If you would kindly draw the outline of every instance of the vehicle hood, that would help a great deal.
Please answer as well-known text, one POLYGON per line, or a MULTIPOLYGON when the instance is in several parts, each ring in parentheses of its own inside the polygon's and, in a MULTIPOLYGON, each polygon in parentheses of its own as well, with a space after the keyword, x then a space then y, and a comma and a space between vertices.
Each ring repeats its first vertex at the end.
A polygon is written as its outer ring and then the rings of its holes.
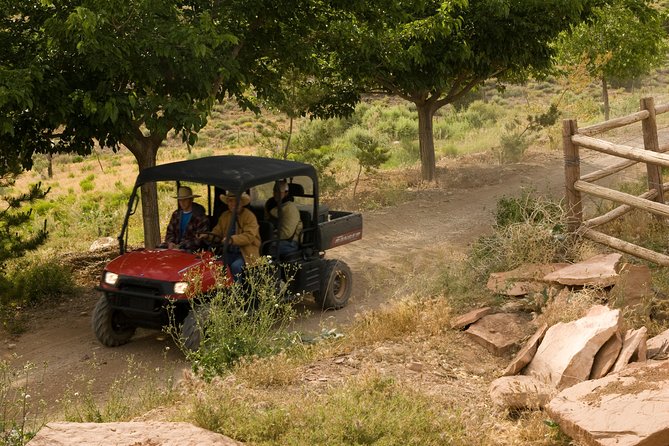
POLYGON ((203 264, 204 260, 202 255, 176 250, 148 249, 146 250, 130 251, 120 256, 113 260, 106 266, 105 270, 113 272, 123 276, 139 277, 148 279, 172 282, 176 282, 182 280, 184 274, 192 268, 203 264))

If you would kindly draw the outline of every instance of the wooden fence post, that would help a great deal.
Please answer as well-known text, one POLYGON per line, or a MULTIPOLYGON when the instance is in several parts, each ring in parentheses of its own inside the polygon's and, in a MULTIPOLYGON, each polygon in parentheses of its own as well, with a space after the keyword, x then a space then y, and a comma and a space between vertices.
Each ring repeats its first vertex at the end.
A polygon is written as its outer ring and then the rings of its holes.
MULTIPOLYGON (((657 130, 656 115, 653 97, 648 97, 640 99, 640 109, 649 111, 648 117, 642 121, 642 125, 644 144, 644 149, 659 152, 659 146, 657 130)), ((657 191, 654 201, 664 204, 662 181, 661 166, 647 163, 647 168, 648 186, 649 190, 654 189, 657 191)))
POLYGON ((567 227, 570 232, 574 232, 581 226, 583 215, 581 193, 574 186, 575 182, 580 179, 580 165, 579 150, 578 146, 573 143, 571 137, 578 132, 578 129, 576 120, 563 120, 563 146, 565 169, 565 181, 567 214, 567 227))

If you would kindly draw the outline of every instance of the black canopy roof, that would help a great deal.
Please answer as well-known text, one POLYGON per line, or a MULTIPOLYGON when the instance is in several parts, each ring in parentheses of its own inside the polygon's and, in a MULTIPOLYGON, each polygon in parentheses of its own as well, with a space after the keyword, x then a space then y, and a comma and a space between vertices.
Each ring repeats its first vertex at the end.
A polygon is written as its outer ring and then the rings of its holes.
POLYGON ((148 182, 161 181, 183 181, 213 185, 235 193, 240 193, 245 190, 255 186, 279 179, 300 176, 306 176, 312 179, 314 186, 314 193, 317 193, 317 173, 313 166, 299 162, 252 156, 226 155, 222 156, 214 156, 163 164, 142 170, 138 176, 135 185, 136 187, 148 182))

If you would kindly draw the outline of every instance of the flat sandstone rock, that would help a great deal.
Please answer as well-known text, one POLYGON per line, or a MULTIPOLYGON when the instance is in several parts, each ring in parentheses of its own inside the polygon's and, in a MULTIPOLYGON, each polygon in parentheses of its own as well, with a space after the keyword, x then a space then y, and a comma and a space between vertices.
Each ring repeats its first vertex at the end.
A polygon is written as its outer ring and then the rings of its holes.
POLYGON ((621 322, 620 310, 611 310, 604 306, 594 306, 586 316, 575 321, 555 324, 548 329, 533 359, 526 367, 523 373, 543 380, 550 383, 558 389, 563 389, 588 379, 590 375, 594 360, 596 355, 605 344, 619 329, 621 322))
POLYGON ((547 282, 556 282, 563 285, 580 286, 608 287, 614 285, 618 279, 618 265, 622 255, 614 252, 613 254, 603 254, 597 255, 585 261, 574 264, 558 270, 544 276, 543 280, 547 282))
POLYGON ((528 323, 526 319, 517 314, 507 313, 498 313, 485 316, 473 324, 465 331, 470 337, 474 341, 488 349, 491 353, 499 355, 504 355, 508 353, 525 338, 528 323))
POLYGON ((496 293, 511 296, 519 296, 528 294, 534 292, 539 292, 546 288, 546 284, 542 280, 546 275, 570 265, 565 263, 556 263, 552 264, 524 264, 514 270, 503 272, 499 272, 490 274, 487 284, 487 288, 496 293))
POLYGON ((221 446, 241 446, 242 444, 222 435, 195 426, 189 423, 181 422, 130 422, 108 423, 87 423, 54 422, 46 424, 27 445, 32 446, 157 446, 198 446, 202 445, 221 446))
POLYGON ((504 371, 503 376, 517 375, 526 365, 530 363, 536 353, 538 347, 545 334, 548 329, 548 325, 544 322, 530 338, 516 355, 504 371))
POLYGON ((551 418, 559 424, 561 430, 580 444, 591 446, 669 446, 669 361, 649 361, 642 363, 634 363, 618 373, 609 375, 601 379, 586 381, 564 390, 551 400, 546 409, 551 418))

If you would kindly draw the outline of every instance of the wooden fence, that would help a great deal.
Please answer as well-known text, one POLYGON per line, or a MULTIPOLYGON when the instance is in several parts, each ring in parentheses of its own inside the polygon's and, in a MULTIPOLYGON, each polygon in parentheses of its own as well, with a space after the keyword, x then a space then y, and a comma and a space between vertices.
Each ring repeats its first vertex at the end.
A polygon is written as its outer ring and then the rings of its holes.
POLYGON ((642 98, 640 111, 627 116, 579 129, 575 120, 563 120, 563 141, 568 229, 586 238, 640 258, 665 266, 669 266, 669 256, 608 235, 593 229, 625 214, 635 208, 642 209, 664 218, 669 217, 669 205, 665 204, 664 194, 669 188, 669 183, 663 183, 661 167, 669 167, 669 154, 662 153, 669 150, 669 145, 659 146, 656 116, 669 111, 669 104, 655 106, 653 98, 642 98), (640 195, 636 196, 594 184, 594 182, 634 165, 641 161, 646 164, 648 183, 648 191, 640 195), (643 136, 644 148, 642 149, 598 139, 593 136, 612 129, 630 125, 641 121, 643 136), (623 158, 623 160, 606 168, 581 176, 579 148, 589 149, 623 158), (598 217, 583 221, 582 193, 620 203, 618 207, 598 217))

